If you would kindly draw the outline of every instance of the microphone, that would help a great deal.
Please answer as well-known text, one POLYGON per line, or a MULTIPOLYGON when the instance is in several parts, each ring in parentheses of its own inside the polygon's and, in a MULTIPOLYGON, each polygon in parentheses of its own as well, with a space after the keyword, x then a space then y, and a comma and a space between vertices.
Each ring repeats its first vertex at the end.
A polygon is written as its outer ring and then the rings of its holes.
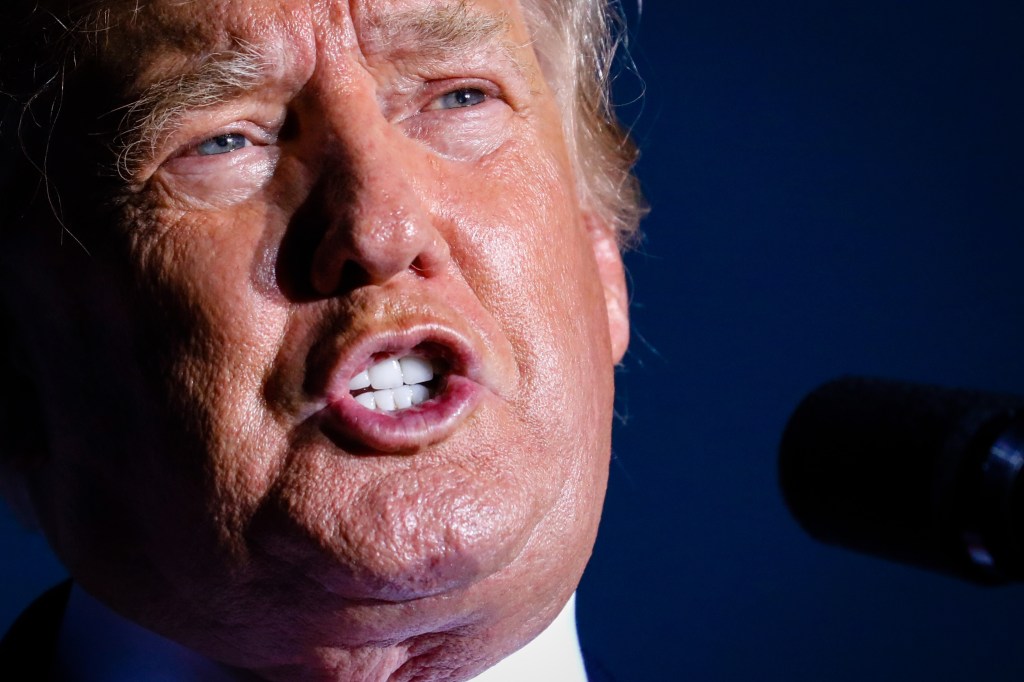
POLYGON ((809 534, 820 541, 949 574, 985 585, 1024 581, 1024 421, 1024 397, 857 377, 843 377, 822 385, 803 399, 789 420, 780 443, 779 474, 783 495, 792 514, 809 534))

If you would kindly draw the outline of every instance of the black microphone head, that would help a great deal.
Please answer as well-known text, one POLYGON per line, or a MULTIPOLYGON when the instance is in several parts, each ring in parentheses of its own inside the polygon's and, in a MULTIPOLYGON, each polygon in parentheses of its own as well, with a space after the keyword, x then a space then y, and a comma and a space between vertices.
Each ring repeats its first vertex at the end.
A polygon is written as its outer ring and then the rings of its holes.
POLYGON ((779 480, 789 509, 807 532, 822 541, 986 583, 1023 579, 1020 540, 1024 535, 1019 499, 1024 496, 1019 474, 1024 458, 998 451, 995 446, 1015 448, 1011 441, 1024 445, 1024 429, 1017 415, 1024 414, 1024 398, 867 378, 845 377, 827 383, 806 396, 790 418, 780 443, 779 480))

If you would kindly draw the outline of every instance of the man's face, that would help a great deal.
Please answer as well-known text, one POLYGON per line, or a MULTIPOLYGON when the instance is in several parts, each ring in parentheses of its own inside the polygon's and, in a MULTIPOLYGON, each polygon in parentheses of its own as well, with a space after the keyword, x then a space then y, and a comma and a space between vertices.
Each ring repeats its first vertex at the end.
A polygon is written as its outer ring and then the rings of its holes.
POLYGON ((93 77, 114 82, 122 102, 138 101, 122 189, 112 198, 114 223, 85 227, 80 235, 93 254, 43 240, 39 255, 61 274, 58 288, 38 294, 53 311, 38 352, 52 355, 40 380, 50 438, 50 458, 33 480, 38 513, 58 552, 84 586, 133 619, 218 659, 285 680, 317 672, 341 679, 409 678, 450 668, 465 676, 498 659, 544 628, 572 592, 589 555, 605 488, 613 391, 612 368, 625 349, 625 319, 607 314, 623 302, 621 269, 611 233, 581 210, 559 118, 515 0, 477 0, 465 6, 436 0, 155 1, 134 12, 115 5, 93 77), (362 388, 367 368, 377 387, 362 388))

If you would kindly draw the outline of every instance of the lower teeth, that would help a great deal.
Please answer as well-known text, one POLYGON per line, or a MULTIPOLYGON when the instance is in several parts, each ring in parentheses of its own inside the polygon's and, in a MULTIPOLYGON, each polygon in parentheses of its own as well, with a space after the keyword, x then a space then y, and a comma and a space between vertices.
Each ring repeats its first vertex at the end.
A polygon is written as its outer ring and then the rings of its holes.
POLYGON ((430 388, 422 384, 407 385, 392 389, 384 389, 360 393, 354 396, 356 401, 368 409, 386 412, 390 412, 409 408, 420 404, 431 398, 430 388))

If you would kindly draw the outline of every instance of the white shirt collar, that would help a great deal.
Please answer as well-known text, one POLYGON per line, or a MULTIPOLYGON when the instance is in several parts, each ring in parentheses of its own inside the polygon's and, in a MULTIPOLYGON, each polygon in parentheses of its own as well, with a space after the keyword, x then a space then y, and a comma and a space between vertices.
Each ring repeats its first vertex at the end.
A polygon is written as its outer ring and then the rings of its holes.
POLYGON ((577 634, 575 615, 575 594, 573 594, 556 619, 532 641, 497 664, 474 678, 471 682, 521 682, 528 680, 539 682, 555 681, 560 682, 588 682, 577 634))
MULTIPOLYGON (((75 585, 72 589, 59 637, 58 648, 59 679, 75 682, 230 682, 235 679, 227 669, 172 641, 155 634, 116 614, 75 585)), ((471 682, 521 682, 525 680, 569 682, 586 682, 587 678, 577 636, 575 617, 575 595, 573 595, 555 620, 537 637, 521 649, 474 678, 471 682)))

